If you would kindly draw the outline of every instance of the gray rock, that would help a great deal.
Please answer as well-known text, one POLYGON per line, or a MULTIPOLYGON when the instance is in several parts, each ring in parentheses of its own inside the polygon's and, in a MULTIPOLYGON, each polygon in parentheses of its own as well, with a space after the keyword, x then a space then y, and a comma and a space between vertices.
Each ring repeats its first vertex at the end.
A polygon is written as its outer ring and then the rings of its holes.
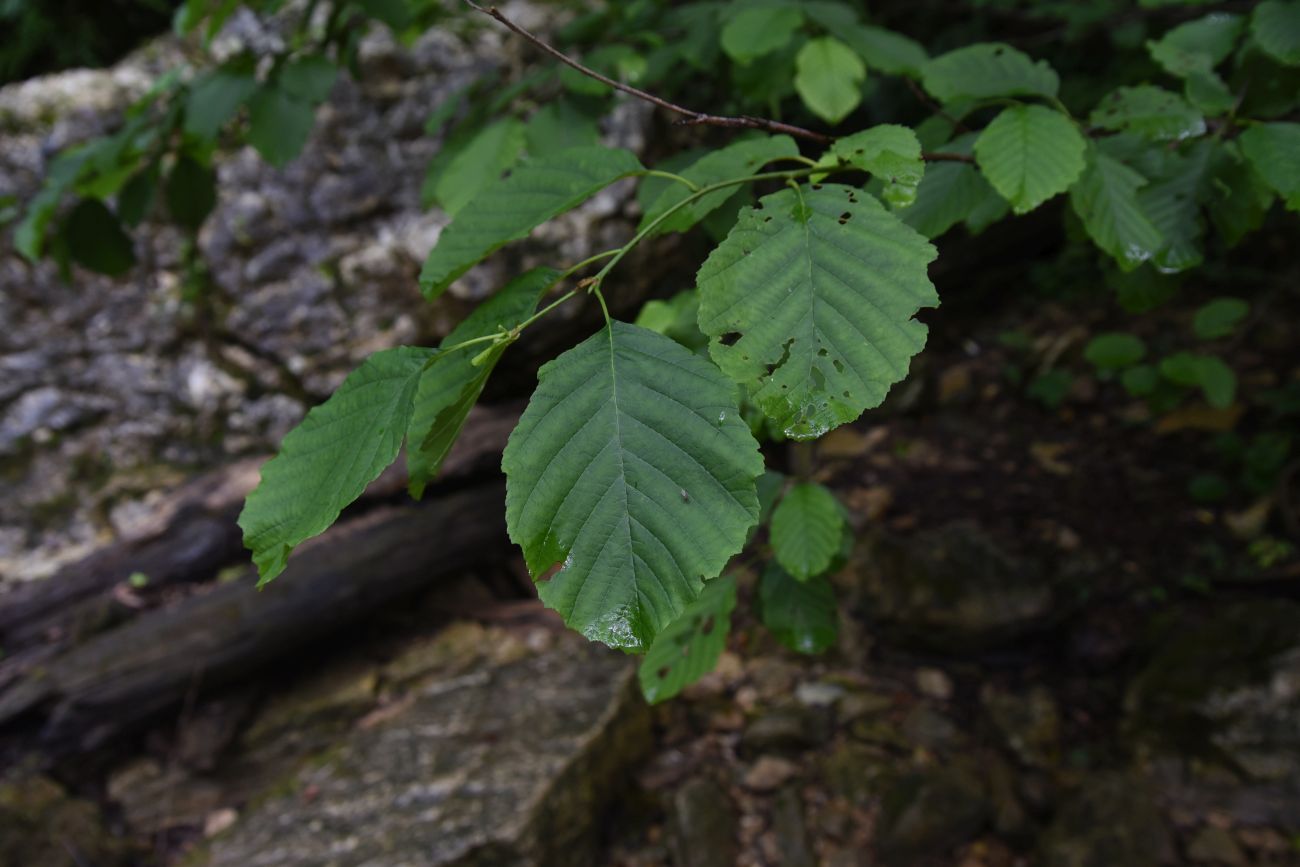
POLYGON ((594 863, 598 823, 627 769, 648 748, 648 714, 635 688, 635 668, 624 656, 566 639, 554 649, 531 658, 431 682, 415 692, 411 705, 392 718, 364 727, 317 762, 299 771, 278 795, 262 799, 227 832, 212 841, 208 864, 246 867, 315 864, 343 867, 564 865, 594 863))
POLYGON ((125 842, 112 836, 103 825, 97 807, 91 802, 72 797, 56 783, 45 777, 37 776, 0 783, 0 867, 78 867, 89 864, 105 867, 129 863, 131 851, 125 842))
POLYGON ((777 852, 775 862, 783 867, 815 867, 817 862, 812 850, 806 825, 802 799, 797 788, 788 787, 778 792, 773 805, 772 822, 777 852))
POLYGON ((787 706, 767 710, 748 724, 741 736, 740 744, 742 751, 752 755, 767 752, 793 752, 816 746, 826 740, 831 730, 829 714, 817 712, 828 709, 787 706))
POLYGON ((924 857, 942 854, 975 836, 990 820, 990 810, 983 786, 977 774, 964 764, 955 764, 913 772, 894 780, 885 791, 877 833, 877 845, 881 858, 892 864, 910 864, 924 857))
POLYGON ((697 776, 684 784, 673 794, 671 805, 671 848, 675 867, 734 867, 739 851, 737 832, 738 819, 735 808, 726 792, 712 779, 697 776))
POLYGON ((1089 779, 1080 791, 1062 801, 1063 807, 1040 841, 1042 862, 1049 867, 1153 867, 1163 862, 1170 848, 1167 829, 1149 788, 1143 781, 1124 774, 1108 773, 1089 779))
POLYGON ((1044 687, 1036 686, 1023 693, 1004 691, 988 688, 981 692, 981 700, 990 719, 1009 749, 1024 763, 1033 767, 1047 767, 1056 764, 1060 750, 1060 718, 1056 703, 1051 694, 1044 687))

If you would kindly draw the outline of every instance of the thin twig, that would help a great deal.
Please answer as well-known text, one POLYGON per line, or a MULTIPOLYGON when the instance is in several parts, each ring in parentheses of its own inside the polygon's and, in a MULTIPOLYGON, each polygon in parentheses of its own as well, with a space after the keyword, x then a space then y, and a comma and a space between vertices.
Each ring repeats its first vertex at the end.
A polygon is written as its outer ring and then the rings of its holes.
MULTIPOLYGON (((570 57, 505 16, 494 6, 484 7, 471 0, 464 0, 468 6, 494 19, 544 52, 581 73, 610 87, 682 116, 676 124, 690 126, 702 125, 740 129, 757 129, 772 133, 782 133, 823 144, 831 144, 836 137, 771 119, 750 116, 721 116, 693 110, 671 102, 655 95, 610 78, 570 57)), ((926 161, 949 161, 972 162, 971 158, 960 154, 921 154, 926 161)))

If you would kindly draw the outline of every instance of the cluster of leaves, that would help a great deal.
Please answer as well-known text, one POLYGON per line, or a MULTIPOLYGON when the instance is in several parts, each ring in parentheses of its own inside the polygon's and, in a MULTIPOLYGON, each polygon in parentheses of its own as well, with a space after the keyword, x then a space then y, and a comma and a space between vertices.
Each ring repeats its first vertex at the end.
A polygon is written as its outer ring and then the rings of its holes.
MULTIPOLYGON (((826 488, 765 473, 760 437, 812 440, 880 404, 926 341, 917 313, 939 303, 926 271, 938 254, 931 240, 961 224, 972 232, 1068 196, 1067 218, 1122 270, 1182 271, 1201 262, 1211 238, 1228 247, 1259 226, 1275 201, 1300 211, 1300 124, 1288 120, 1300 104, 1300 1, 1266 0, 1247 14, 1194 15, 1143 46, 1152 75, 1123 82, 1082 113, 1063 99, 1058 71, 1008 44, 982 41, 932 56, 918 42, 864 20, 853 5, 825 0, 738 0, 677 5, 642 0, 579 16, 558 36, 590 69, 628 87, 721 96, 710 108, 739 112, 725 118, 678 107, 690 122, 754 128, 719 147, 675 154, 647 169, 632 152, 600 145, 600 120, 622 97, 601 80, 562 64, 507 81, 484 79, 442 104, 427 127, 444 141, 424 183, 424 196, 453 216, 424 265, 419 286, 431 301, 482 260, 620 180, 636 179, 643 218, 628 243, 566 267, 533 269, 490 296, 436 348, 399 347, 374 354, 286 438, 239 519, 264 583, 284 570, 293 547, 324 530, 405 447, 412 492, 417 496, 434 477, 495 366, 522 331, 571 299, 593 296, 605 313, 605 327, 547 364, 504 454, 507 527, 547 603, 585 637, 648 656, 641 679, 649 696, 664 699, 709 668, 723 644, 737 589, 722 571, 766 522, 772 557, 757 588, 760 617, 777 638, 800 651, 817 652, 834 641, 834 593, 826 576, 841 559, 847 534, 843 511, 826 488), (613 320, 604 299, 615 267, 636 245, 699 227, 716 242, 687 293, 646 308, 634 324, 613 320), (752 109, 835 126, 872 113, 863 100, 880 78, 916 93, 933 114, 915 125, 854 123, 839 136, 742 116, 752 109)), ((195 229, 213 205, 211 159, 218 132, 231 124, 274 165, 293 158, 310 128, 312 113, 354 47, 353 30, 328 24, 320 37, 266 63, 237 58, 194 78, 165 80, 115 136, 60 158, 19 232, 22 249, 35 257, 47 241, 55 254, 113 274, 131 264, 118 222, 139 222, 161 177, 173 218, 195 229), (49 224, 66 193, 82 197, 53 232, 49 224)), ((1216 407, 1234 400, 1233 372, 1211 353, 1176 352, 1148 365, 1142 341, 1114 333, 1093 341, 1087 357, 1133 393, 1161 402, 1198 390, 1216 407)), ((1223 298, 1197 316, 1197 336, 1219 340, 1241 321, 1243 301, 1223 298)), ((348 9, 399 25, 397 0, 332 5, 329 22, 346 21, 348 9)), ((192 30, 209 4, 191 0, 177 20, 192 30)), ((233 1, 205 19, 209 39, 233 1)))

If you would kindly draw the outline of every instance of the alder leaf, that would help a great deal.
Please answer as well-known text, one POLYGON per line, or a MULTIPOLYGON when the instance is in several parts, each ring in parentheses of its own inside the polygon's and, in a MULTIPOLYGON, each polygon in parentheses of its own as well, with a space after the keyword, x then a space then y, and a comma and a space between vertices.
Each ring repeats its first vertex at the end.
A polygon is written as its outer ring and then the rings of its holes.
POLYGON ((433 200, 454 217, 487 186, 498 181, 503 173, 515 165, 525 145, 525 125, 515 118, 506 118, 483 128, 449 161, 432 186, 433 200))
POLYGON ((269 164, 277 168, 282 168, 299 155, 306 143, 314 126, 315 116, 312 106, 293 97, 273 85, 265 85, 257 90, 248 102, 249 112, 248 140, 269 164))
POLYGON ((314 408, 283 440, 278 454, 262 466, 260 483, 248 497, 239 519, 245 545, 252 553, 263 585, 282 572, 293 547, 327 529, 347 506, 396 458, 412 412, 412 403, 422 370, 434 350, 411 347, 399 347, 374 353, 354 371, 328 400, 314 408))
MULTIPOLYGON (((708 153, 677 173, 701 187, 757 173, 768 163, 784 157, 798 156, 799 150, 793 139, 785 135, 751 137, 734 142, 718 150, 708 153)), ((686 231, 719 207, 735 192, 734 188, 724 188, 705 195, 675 212, 656 227, 656 233, 686 231)), ((637 230, 643 230, 656 219, 690 195, 691 191, 679 182, 667 181, 666 185, 646 210, 637 230)))
POLYGON ((944 103, 959 99, 984 99, 1008 96, 1038 96, 1055 97, 1059 89, 1059 77, 1046 61, 1035 61, 1022 52, 1003 43, 979 43, 951 51, 928 61, 922 69, 923 85, 928 92, 944 103))
POLYGON ((974 146, 977 163, 992 186, 1010 202, 1015 213, 1024 214, 1068 189, 1084 170, 1086 142, 1071 120, 1059 111, 1036 105, 1019 105, 1004 109, 979 136, 974 146))
POLYGON ((198 77, 191 86, 186 102, 184 126, 186 132, 197 137, 210 140, 216 138, 221 129, 237 112, 259 86, 252 70, 241 64, 232 62, 198 77))
POLYGON ((757 443, 740 416, 734 387, 707 361, 664 336, 637 326, 614 322, 540 369, 538 387, 507 445, 502 463, 507 479, 506 522, 511 537, 521 548, 543 602, 586 638, 629 650, 643 650, 684 610, 742 546, 759 510, 754 480, 764 469, 757 443), (544 581, 547 571, 560 562, 564 567, 544 581))
POLYGON ((657 636, 639 667, 639 682, 645 699, 652 704, 671 698, 713 670, 725 648, 736 599, 736 579, 728 575, 707 582, 700 596, 657 636))
POLYGON ((1241 150, 1260 177, 1282 197, 1288 210, 1300 212, 1300 123, 1279 123, 1258 124, 1250 127, 1239 137, 1241 150))
POLYGON ((922 160, 920 143, 911 129, 899 125, 881 124, 836 140, 832 146, 830 154, 838 164, 858 168, 880 179, 884 185, 882 196, 893 208, 906 207, 915 201, 917 189, 925 174, 925 165, 922 160))
POLYGON ((803 483, 793 486, 780 501, 771 517, 770 537, 774 555, 783 568, 800 581, 805 580, 826 571, 840 547, 844 526, 844 515, 834 495, 822 485, 813 483, 803 483))
POLYGON ((698 272, 701 330, 711 338, 710 354, 723 372, 749 389, 756 404, 793 439, 813 439, 881 403, 892 384, 905 377, 911 359, 925 343, 926 327, 912 318, 920 308, 937 306, 938 299, 926 269, 936 255, 935 248, 866 193, 840 184, 787 190, 764 197, 756 207, 745 209, 727 238, 710 255, 698 272))
MULTIPOLYGON (((407 433, 407 461, 410 493, 417 498, 421 497, 425 487, 437 474, 495 366, 508 347, 503 345, 471 346, 434 359, 420 376, 407 433)), ((512 281, 477 307, 441 342, 439 349, 515 327, 533 314, 541 297, 563 274, 553 269, 541 267, 529 271, 512 281)))
POLYGON ((1230 54, 1243 30, 1244 22, 1240 15, 1216 13, 1180 25, 1167 32, 1158 40, 1149 40, 1146 44, 1152 59, 1170 74, 1180 78, 1209 73, 1230 54))
POLYGON ((765 626, 783 645, 799 653, 816 654, 823 652, 835 643, 838 633, 838 610, 833 587, 825 576, 816 576, 801 582, 785 572, 777 562, 771 562, 760 579, 758 591, 760 616, 765 626))
POLYGON ((855 50, 870 68, 892 75, 904 75, 919 79, 922 69, 929 58, 924 48, 916 41, 892 31, 872 26, 858 25, 834 31, 835 35, 855 50))
POLYGON ((525 237, 538 225, 576 206, 615 181, 642 170, 639 161, 629 151, 596 146, 570 149, 523 164, 506 177, 486 187, 462 209, 443 231, 425 263, 419 279, 426 298, 436 298, 457 278, 488 255, 508 243, 525 237))
POLYGON ((1300 65, 1300 3, 1295 0, 1266 0, 1255 7, 1251 21, 1251 33, 1261 49, 1267 54, 1281 63, 1290 66, 1300 65))
POLYGON ((1091 114, 1089 121, 1093 126, 1115 131, 1129 131, 1149 141, 1178 141, 1203 135, 1206 130, 1205 119, 1199 111, 1179 95, 1152 85, 1141 85, 1134 87, 1120 87, 1102 100, 1091 114))
MULTIPOLYGON (((977 232, 1004 216, 1009 211, 1009 205, 974 166, 966 163, 951 161, 927 166, 913 203, 898 210, 899 217, 908 225, 929 238, 937 238, 959 223, 965 222, 971 233, 977 232)), ((968 155, 972 153, 977 134, 969 132, 941 146, 942 151, 968 155)))
POLYGON ((720 33, 720 45, 730 58, 740 64, 747 64, 786 45, 791 40, 803 21, 803 15, 797 6, 772 4, 745 8, 731 16, 720 33))
POLYGON ((1164 238, 1140 205, 1138 190, 1147 184, 1147 178, 1094 147, 1088 147, 1088 162, 1083 174, 1071 190, 1071 203, 1089 235, 1097 246, 1116 259, 1122 270, 1129 271, 1155 256, 1164 244, 1164 238))
POLYGON ((842 42, 832 37, 821 37, 807 42, 800 50, 796 58, 795 88, 805 105, 816 115, 831 124, 836 124, 850 114, 862 100, 862 86, 866 77, 866 67, 854 51, 842 42))

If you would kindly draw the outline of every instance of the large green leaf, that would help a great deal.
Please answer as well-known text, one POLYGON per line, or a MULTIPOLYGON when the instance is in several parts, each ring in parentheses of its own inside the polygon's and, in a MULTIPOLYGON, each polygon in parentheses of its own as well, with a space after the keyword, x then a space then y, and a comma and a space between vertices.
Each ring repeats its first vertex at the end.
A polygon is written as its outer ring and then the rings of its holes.
POLYGON ((764 4, 742 9, 730 17, 720 33, 720 44, 729 57, 739 63, 746 64, 783 47, 791 40, 803 21, 802 12, 794 5, 764 4))
POLYGON ((727 239, 712 252, 698 273, 701 330, 711 338, 710 354, 727 375, 749 388, 756 404, 792 438, 811 440, 882 402, 890 386, 905 376, 912 356, 925 344, 926 327, 912 318, 920 308, 936 306, 938 299, 926 269, 936 255, 934 247, 866 193, 843 185, 826 185, 819 188, 788 189, 762 198, 757 206, 743 211, 727 239))
POLYGON ((438 296, 457 278, 488 255, 508 243, 525 237, 538 225, 576 206, 616 180, 643 170, 636 157, 627 151, 596 146, 571 149, 523 164, 508 176, 482 190, 443 231, 426 261, 420 277, 421 288, 429 299, 438 296))
POLYGON ((892 75, 905 75, 913 77, 920 77, 922 69, 929 59, 925 49, 916 41, 895 32, 873 26, 860 25, 835 30, 835 35, 855 50, 870 68, 892 75))
POLYGON ((1035 105, 1019 105, 1004 109, 989 125, 975 142, 974 150, 978 165, 994 188, 1010 202, 1015 213, 1022 214, 1032 210, 1049 199, 1067 190, 1084 170, 1086 142, 1071 120, 1058 111, 1035 105))
MULTIPOLYGON (((788 135, 758 136, 739 140, 717 150, 711 151, 677 173, 701 187, 759 172, 768 162, 799 155, 798 145, 788 135)), ((657 226, 657 232, 686 231, 724 203, 735 191, 730 188, 724 188, 705 195, 682 207, 657 226)), ((691 195, 691 191, 679 183, 667 181, 645 212, 638 229, 644 229, 656 219, 691 195)), ((644 183, 661 179, 648 177, 644 183)))
POLYGON ((1017 95, 1055 97, 1059 89, 1059 77, 1046 61, 1035 61, 1021 51, 1001 43, 979 43, 954 50, 928 61, 922 69, 924 88, 939 100, 949 102, 959 99, 983 99, 1017 95))
POLYGON ((1242 152, 1265 182, 1283 198, 1288 210, 1300 211, 1300 123, 1278 123, 1255 124, 1243 132, 1239 139, 1242 152))
POLYGON ((439 175, 432 188, 435 200, 449 214, 454 216, 486 187, 498 181, 504 172, 515 165, 525 145, 525 128, 522 122, 513 118, 506 118, 482 128, 459 152, 439 175))
POLYGON ((1116 259, 1122 270, 1131 270, 1155 256, 1165 243, 1165 239, 1142 208, 1137 193, 1148 182, 1142 175, 1095 147, 1089 147, 1087 168, 1071 190, 1071 203, 1089 235, 1097 246, 1116 259))
POLYGON ((400 346, 372 354, 327 401, 311 410, 300 424, 283 439, 279 453, 262 467, 260 484, 249 496, 239 519, 246 545, 252 552, 263 584, 275 578, 284 568, 292 548, 330 527, 344 507, 355 500, 374 479, 396 458, 412 412, 412 403, 420 375, 433 350, 400 346))
POLYGON ((539 580, 556 563, 564 566, 538 588, 542 601, 587 638, 634 651, 646 647, 699 595, 704 581, 719 574, 731 555, 739 551, 759 512, 754 480, 764 468, 757 444, 739 415, 734 387, 708 362, 664 336, 636 326, 615 322, 542 368, 537 389, 504 451, 503 468, 507 477, 506 519, 511 538, 521 547, 530 572, 539 580))
POLYGON ((1300 3, 1295 0, 1266 0, 1256 6, 1251 19, 1251 32, 1256 42, 1263 51, 1281 63, 1291 66, 1300 65, 1300 3))
POLYGON ((795 578, 806 580, 825 571, 839 550, 844 526, 844 516, 834 495, 824 486, 814 483, 802 483, 792 487, 780 501, 771 517, 770 537, 774 555, 779 563, 795 578))
POLYGON ((1158 40, 1147 41, 1147 48, 1152 58, 1170 74, 1182 78, 1198 73, 1209 73, 1230 54, 1244 27, 1244 20, 1238 15, 1217 13, 1174 27, 1158 40))
POLYGON ((862 86, 866 77, 866 67, 856 53, 842 42, 832 37, 821 37, 807 42, 800 50, 796 58, 795 87, 805 106, 816 115, 831 124, 837 123, 853 111, 862 100, 862 86))
POLYGON ((1090 116, 1090 124, 1113 131, 1128 131, 1150 141, 1177 141, 1202 135, 1206 132, 1205 120, 1200 112, 1179 95, 1152 85, 1141 85, 1134 87, 1121 87, 1111 93, 1100 102, 1090 116))
POLYGON ((701 595, 656 637, 639 668, 639 680, 643 695, 649 703, 656 703, 671 698, 713 670, 725 647, 730 628, 731 616, 736 604, 736 587, 734 578, 728 575, 707 582, 701 595))
POLYGON ((799 581, 784 571, 778 563, 772 561, 764 571, 759 584, 759 610, 763 623, 782 644, 797 652, 808 654, 821 653, 834 644, 838 634, 838 609, 833 588, 825 576, 816 576, 805 581, 799 581))
POLYGON ((906 207, 915 201, 918 187, 925 175, 925 165, 922 159, 920 143, 911 129, 899 125, 883 124, 836 140, 829 155, 839 165, 861 169, 880 179, 884 185, 882 196, 893 208, 906 207))
MULTIPOLYGON (((425 487, 437 474, 495 366, 507 348, 506 343, 495 345, 473 346, 438 357, 426 368, 420 378, 407 433, 407 460, 410 492, 416 498, 422 496, 425 487)), ((561 272, 540 266, 521 275, 478 306, 441 342, 440 349, 513 328, 532 315, 540 298, 561 276, 561 272)))

